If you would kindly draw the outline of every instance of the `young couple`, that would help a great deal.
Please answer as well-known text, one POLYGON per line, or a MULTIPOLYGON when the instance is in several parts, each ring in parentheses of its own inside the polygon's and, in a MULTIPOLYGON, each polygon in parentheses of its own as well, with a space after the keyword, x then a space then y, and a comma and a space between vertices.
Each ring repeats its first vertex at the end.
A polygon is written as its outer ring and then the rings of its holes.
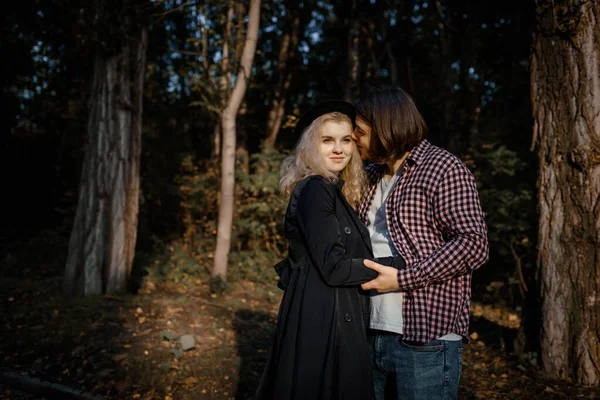
POLYGON ((303 114, 295 127, 300 139, 293 152, 282 164, 280 188, 290 199, 285 219, 285 235, 289 242, 288 258, 275 266, 280 276, 279 286, 285 290, 278 317, 274 341, 255 399, 333 399, 456 399, 461 372, 463 340, 467 339, 472 271, 482 265, 488 258, 487 231, 473 176, 459 159, 425 140, 426 126, 411 97, 399 88, 383 88, 363 97, 356 106, 342 101, 329 101, 316 105, 303 114))

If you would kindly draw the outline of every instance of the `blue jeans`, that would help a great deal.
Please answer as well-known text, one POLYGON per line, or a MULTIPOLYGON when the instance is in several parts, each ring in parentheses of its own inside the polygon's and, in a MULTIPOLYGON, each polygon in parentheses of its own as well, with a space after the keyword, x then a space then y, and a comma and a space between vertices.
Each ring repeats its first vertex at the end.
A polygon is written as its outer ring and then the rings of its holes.
POLYGON ((407 342, 403 341, 401 335, 378 331, 368 334, 369 354, 376 400, 392 399, 405 400, 436 400, 457 399, 458 386, 462 372, 462 355, 463 345, 462 341, 456 341, 434 340, 426 344, 407 342))

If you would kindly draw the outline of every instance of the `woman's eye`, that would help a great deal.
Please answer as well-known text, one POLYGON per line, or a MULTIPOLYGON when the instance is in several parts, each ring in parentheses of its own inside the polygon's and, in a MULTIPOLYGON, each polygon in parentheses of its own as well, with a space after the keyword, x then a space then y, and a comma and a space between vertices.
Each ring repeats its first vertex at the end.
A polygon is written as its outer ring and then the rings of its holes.
POLYGON ((323 143, 327 143, 331 142, 331 139, 327 138, 325 138, 324 140, 323 138, 323 143))
POLYGON ((342 141, 345 143, 350 143, 351 141, 351 139, 347 138, 342 141))

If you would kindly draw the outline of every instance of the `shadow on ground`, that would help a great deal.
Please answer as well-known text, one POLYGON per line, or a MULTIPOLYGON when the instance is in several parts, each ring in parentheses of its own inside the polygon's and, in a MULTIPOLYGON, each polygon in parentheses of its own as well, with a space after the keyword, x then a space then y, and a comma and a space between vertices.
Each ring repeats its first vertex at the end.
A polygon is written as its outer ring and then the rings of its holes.
POLYGON ((236 312, 235 316, 232 321, 232 325, 236 334, 236 340, 238 352, 240 359, 239 380, 235 398, 237 400, 247 400, 252 399, 265 366, 275 330, 272 314, 259 311, 254 311, 247 309, 243 309, 236 312))

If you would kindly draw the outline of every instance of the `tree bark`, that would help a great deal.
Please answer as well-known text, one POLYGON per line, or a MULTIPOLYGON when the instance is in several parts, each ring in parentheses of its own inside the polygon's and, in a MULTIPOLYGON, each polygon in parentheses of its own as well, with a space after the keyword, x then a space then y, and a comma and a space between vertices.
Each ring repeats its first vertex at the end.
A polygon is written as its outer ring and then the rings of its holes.
MULTIPOLYGON (((107 293, 122 293, 127 290, 134 256, 138 219, 140 181, 139 176, 141 141, 143 86, 146 64, 147 30, 139 26, 134 28, 118 48, 107 51, 99 46, 96 54, 87 131, 87 146, 83 164, 77 209, 70 239, 64 279, 64 292, 74 296, 107 293)), ((101 0, 99 12, 101 27, 114 22, 110 19, 116 13, 109 4, 101 0)), ((119 13, 125 14, 130 2, 123 2, 119 13)), ((133 23, 126 17, 127 22, 133 23)))
POLYGON ((221 119, 219 118, 215 124, 213 131, 213 146, 212 150, 211 155, 214 160, 216 160, 220 157, 221 145, 221 119))
POLYGON ((538 0, 531 70, 531 91, 534 121, 534 134, 532 148, 537 146, 540 161, 538 263, 542 311, 541 354, 544 371, 552 377, 572 377, 579 383, 587 385, 600 384, 600 137, 600 3, 596 1, 583 2, 576 0, 538 0))
POLYGON ((220 204, 214 265, 212 275, 226 280, 228 258, 231 242, 231 232, 233 215, 234 199, 235 173, 236 129, 236 116, 245 94, 250 76, 258 38, 258 31, 260 19, 260 0, 251 0, 248 15, 248 27, 244 46, 234 88, 222 114, 222 127, 223 135, 221 183, 221 204, 220 204))

